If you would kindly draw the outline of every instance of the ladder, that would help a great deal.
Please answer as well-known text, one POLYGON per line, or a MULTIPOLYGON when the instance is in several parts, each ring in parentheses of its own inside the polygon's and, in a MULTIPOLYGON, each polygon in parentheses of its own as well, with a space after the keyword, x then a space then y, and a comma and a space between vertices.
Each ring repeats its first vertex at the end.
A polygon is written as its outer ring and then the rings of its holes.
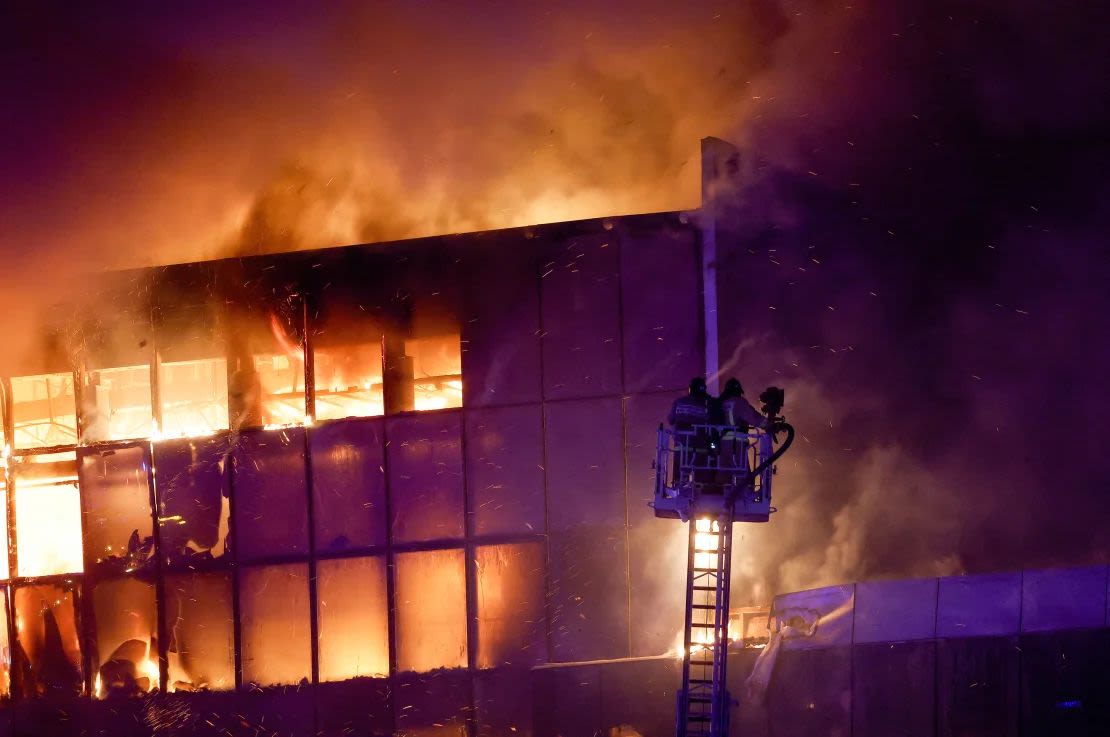
POLYGON ((728 624, 731 554, 732 516, 726 513, 718 516, 696 518, 690 525, 682 683, 676 716, 676 734, 680 737, 724 737, 728 736, 731 699, 726 688, 728 642, 728 624))

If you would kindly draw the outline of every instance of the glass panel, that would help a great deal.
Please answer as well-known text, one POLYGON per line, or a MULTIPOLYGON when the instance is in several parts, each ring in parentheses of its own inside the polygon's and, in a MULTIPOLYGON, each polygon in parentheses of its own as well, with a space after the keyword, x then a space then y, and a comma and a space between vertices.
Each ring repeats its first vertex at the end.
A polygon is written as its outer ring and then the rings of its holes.
POLYGON ((230 510, 225 472, 229 440, 221 438, 167 441, 154 445, 157 492, 159 508, 160 544, 169 565, 187 564, 221 557, 226 553, 229 528, 230 510))
POLYGON ((621 390, 621 363, 619 291, 616 233, 605 233, 574 238, 565 243, 556 242, 549 244, 550 259, 541 263, 541 285, 544 397, 554 399, 618 394, 621 390))
POLYGON ((85 506, 86 524, 86 546, 88 559, 121 571, 129 572, 143 568, 153 561, 153 529, 147 471, 148 465, 147 446, 133 446, 108 450, 79 452, 79 476, 85 506))
POLYGON ((316 548, 318 552, 363 548, 375 545, 384 545, 386 540, 385 486, 381 420, 352 420, 313 427, 309 433, 312 464, 316 548))
POLYGON ((27 577, 79 572, 83 571, 81 512, 76 469, 76 452, 30 456, 14 466, 18 576, 27 577))
POLYGON ((397 648, 398 669, 402 671, 426 672, 438 668, 461 668, 467 665, 467 630, 465 601, 466 591, 463 550, 455 549, 397 554, 395 559, 397 648))
POLYGON ((49 695, 80 695, 83 690, 82 660, 76 621, 75 592, 63 586, 44 584, 35 586, 23 586, 15 589, 14 605, 17 643, 14 654, 20 676, 20 692, 26 697, 49 695))
POLYGON ((388 675, 388 629, 385 562, 381 557, 318 561, 317 565, 319 645, 319 673, 321 681, 339 681, 351 678, 388 675))
POLYGON ((221 572, 209 573, 173 575, 166 576, 164 589, 167 644, 169 691, 232 690, 235 684, 234 659, 234 625, 232 605, 232 586, 230 574, 221 572))
POLYGON ((429 336, 405 340, 405 353, 412 361, 415 410, 431 410, 462 406, 461 342, 458 332, 449 335, 429 336))
POLYGON ((211 308, 204 306, 180 307, 172 314, 160 316, 156 337, 159 360, 159 397, 161 405, 161 426, 158 437, 191 437, 209 435, 229 427, 227 372, 227 362, 211 308))
POLYGON ((512 664, 531 665, 542 661, 544 653, 544 559, 542 546, 538 543, 511 545, 481 546, 476 551, 478 610, 478 668, 489 668, 512 664))
POLYGON ((387 426, 389 465, 389 483, 392 505, 393 538, 395 542, 421 541, 462 537, 464 533, 463 516, 463 494, 460 419, 456 412, 431 415, 413 415, 392 419, 387 426))
POLYGON ((469 501, 474 533, 479 535, 544 533, 545 515, 542 422, 540 405, 469 410, 466 414, 466 445, 469 501))
POLYGON ((239 561, 264 557, 308 552, 307 494, 304 461, 304 428, 290 428, 275 431, 244 433, 238 437, 234 451, 235 473, 233 481, 235 529, 235 551, 239 561))
POLYGON ((382 345, 380 339, 336 347, 314 346, 315 405, 317 421, 350 417, 380 416, 384 411, 382 356, 382 345))
POLYGON ((295 684, 310 676, 310 617, 308 593, 308 564, 285 564, 272 566, 243 568, 240 578, 240 602, 243 681, 261 686, 295 684))
POLYGON ((92 591, 93 611, 93 627, 96 645, 93 651, 94 694, 98 699, 113 696, 135 696, 155 690, 160 684, 158 661, 155 592, 153 584, 132 577, 98 582, 92 591))
POLYGON ((15 377, 11 378, 12 396, 12 410, 14 429, 14 444, 16 449, 73 445, 77 443, 77 421, 73 377, 73 373, 58 373, 37 376, 15 377))

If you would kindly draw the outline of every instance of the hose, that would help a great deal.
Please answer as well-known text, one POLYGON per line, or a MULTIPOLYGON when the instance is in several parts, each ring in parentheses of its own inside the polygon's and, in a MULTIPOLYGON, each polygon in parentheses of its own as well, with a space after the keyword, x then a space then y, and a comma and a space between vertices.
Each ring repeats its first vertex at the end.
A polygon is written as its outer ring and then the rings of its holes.
POLYGON ((784 430, 787 432, 787 436, 779 448, 772 455, 757 466, 751 473, 751 478, 757 477, 770 466, 774 463, 788 450, 795 438, 795 430, 791 425, 785 422, 778 422, 773 427, 775 431, 784 430))

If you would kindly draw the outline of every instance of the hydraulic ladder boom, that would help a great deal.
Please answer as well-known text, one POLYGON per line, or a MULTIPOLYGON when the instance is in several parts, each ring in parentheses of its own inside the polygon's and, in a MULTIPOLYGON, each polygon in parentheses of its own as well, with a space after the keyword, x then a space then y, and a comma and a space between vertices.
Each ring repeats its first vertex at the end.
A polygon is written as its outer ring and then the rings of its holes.
POLYGON ((683 686, 678 695, 677 737, 714 737, 728 734, 729 715, 731 700, 726 688, 727 675, 729 596, 732 522, 731 515, 726 514, 715 518, 701 518, 690 525, 683 665, 683 686))

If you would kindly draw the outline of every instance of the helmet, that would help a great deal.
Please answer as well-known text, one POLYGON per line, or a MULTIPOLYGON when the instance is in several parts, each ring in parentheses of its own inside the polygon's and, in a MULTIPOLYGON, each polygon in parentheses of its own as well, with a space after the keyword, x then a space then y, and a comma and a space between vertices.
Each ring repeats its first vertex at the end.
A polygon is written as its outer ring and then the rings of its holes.
POLYGON ((705 394, 707 391, 707 385, 705 379, 700 377, 695 377, 690 381, 689 391, 691 395, 696 395, 705 394))
POLYGON ((739 380, 735 378, 731 378, 726 382, 723 394, 730 396, 741 396, 745 393, 739 380))

